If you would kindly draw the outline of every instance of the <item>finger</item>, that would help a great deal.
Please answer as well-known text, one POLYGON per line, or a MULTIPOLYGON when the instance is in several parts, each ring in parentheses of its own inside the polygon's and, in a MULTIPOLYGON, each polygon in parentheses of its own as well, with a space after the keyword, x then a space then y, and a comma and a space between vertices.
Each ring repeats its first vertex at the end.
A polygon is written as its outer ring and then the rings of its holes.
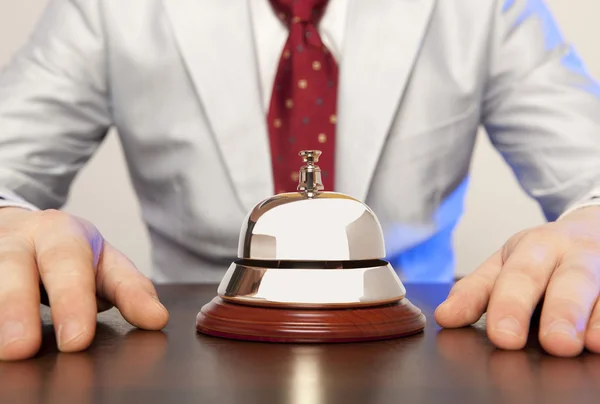
POLYGON ((104 249, 99 262, 97 283, 99 295, 117 307, 126 320, 133 325, 143 329, 152 330, 159 330, 165 327, 168 321, 169 315, 166 309, 160 302, 152 282, 137 270, 133 263, 121 253, 105 241, 104 249))
POLYGON ((95 332, 97 309, 96 304, 94 258, 94 254, 90 246, 89 235, 86 228, 76 220, 64 214, 55 213, 49 222, 51 227, 41 229, 36 233, 35 244, 40 275, 48 295, 59 349, 64 352, 72 352, 86 349, 92 341, 95 332))
POLYGON ((547 288, 545 300, 540 321, 539 339, 544 349, 555 356, 574 356, 580 354, 584 348, 585 332, 592 310, 597 299, 600 286, 600 255, 594 253, 578 252, 565 256, 559 267, 555 270, 547 288))
POLYGON ((502 259, 501 252, 499 251, 490 257, 471 274, 457 282, 451 291, 446 301, 436 309, 435 314, 436 320, 440 326, 449 328, 462 327, 476 322, 482 316, 486 309, 490 295, 502 266, 502 259))
MULTIPOLYGON (((97 312, 100 313, 110 310, 113 306, 111 303, 106 301, 106 300, 99 298, 97 298, 97 312)), ((43 285, 43 284, 40 283, 40 294, 41 304, 48 306, 50 305, 47 293, 43 285)))
POLYGON ((556 265, 557 259, 556 246, 553 240, 535 231, 524 237, 520 241, 512 250, 507 258, 497 279, 489 303, 487 313, 487 329, 489 338, 497 347, 505 349, 522 349, 526 343, 531 318, 537 304, 546 288, 549 279, 556 265))
MULTIPOLYGON (((600 298, 596 300, 596 301, 590 317, 585 337, 585 345, 587 349, 595 353, 600 353, 600 298)), ((600 375, 600 366, 598 367, 599 371, 599 377, 600 375)))
POLYGON ((37 352, 41 343, 41 322, 39 310, 40 304, 37 268, 34 258, 34 251, 31 243, 22 238, 13 236, 7 236, 0 240, 0 302, 0 360, 17 360, 29 358, 37 352))

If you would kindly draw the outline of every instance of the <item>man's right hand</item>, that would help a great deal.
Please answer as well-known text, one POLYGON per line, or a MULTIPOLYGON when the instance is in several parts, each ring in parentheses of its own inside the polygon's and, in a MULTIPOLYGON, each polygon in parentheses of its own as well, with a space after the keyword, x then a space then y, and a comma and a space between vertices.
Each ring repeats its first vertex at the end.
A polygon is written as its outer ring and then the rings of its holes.
POLYGON ((36 354, 41 345, 40 292, 44 289, 49 299, 58 347, 63 352, 79 351, 87 348, 94 337, 99 302, 105 301, 117 307, 128 322, 140 328, 150 330, 159 330, 167 325, 169 314, 159 301, 153 283, 140 273, 128 259, 103 239, 99 231, 89 222, 62 212, 53 210, 34 212, 18 208, 0 208, 0 360, 16 360, 29 358, 36 354))

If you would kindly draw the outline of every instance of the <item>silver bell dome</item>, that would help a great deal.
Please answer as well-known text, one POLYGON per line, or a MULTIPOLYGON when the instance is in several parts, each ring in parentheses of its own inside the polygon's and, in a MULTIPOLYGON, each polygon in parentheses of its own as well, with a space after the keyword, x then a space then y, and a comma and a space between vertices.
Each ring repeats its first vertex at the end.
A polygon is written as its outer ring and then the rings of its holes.
POLYGON ((385 246, 381 226, 376 216, 368 206, 356 199, 342 193, 322 192, 321 169, 317 165, 321 151, 301 151, 300 155, 305 163, 300 170, 298 192, 279 194, 260 202, 246 217, 241 227, 238 250, 238 260, 232 263, 218 290, 219 295, 224 299, 246 304, 318 307, 341 305, 372 305, 398 301, 404 297, 405 289, 390 264, 385 261, 385 246))
POLYGON ((385 255, 385 248, 380 224, 371 209, 352 197, 338 193, 319 193, 309 198, 303 192, 281 194, 268 199, 257 205, 247 216, 242 226, 239 242, 238 255, 240 259, 256 260, 317 261, 342 261, 384 259, 385 255))

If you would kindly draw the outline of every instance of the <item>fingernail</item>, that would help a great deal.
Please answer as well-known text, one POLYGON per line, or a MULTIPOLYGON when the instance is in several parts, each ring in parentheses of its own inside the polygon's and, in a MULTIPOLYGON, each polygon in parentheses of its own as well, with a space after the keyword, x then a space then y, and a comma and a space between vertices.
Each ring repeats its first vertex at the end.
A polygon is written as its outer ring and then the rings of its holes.
POLYGON ((67 345, 78 338, 84 331, 82 326, 78 319, 72 316, 59 325, 57 337, 58 341, 59 349, 67 345))
POLYGON ((521 338, 522 328, 519 322, 515 317, 511 316, 507 316, 502 319, 498 322, 496 326, 496 330, 501 332, 515 336, 521 338))
POLYGON ((21 321, 11 320, 3 324, 1 329, 0 336, 0 346, 5 347, 12 343, 25 337, 25 329, 21 321))
POLYGON ((558 335, 565 335, 576 340, 577 336, 577 332, 575 328, 571 323, 566 320, 557 320, 550 325, 547 330, 545 336, 553 334, 558 335))

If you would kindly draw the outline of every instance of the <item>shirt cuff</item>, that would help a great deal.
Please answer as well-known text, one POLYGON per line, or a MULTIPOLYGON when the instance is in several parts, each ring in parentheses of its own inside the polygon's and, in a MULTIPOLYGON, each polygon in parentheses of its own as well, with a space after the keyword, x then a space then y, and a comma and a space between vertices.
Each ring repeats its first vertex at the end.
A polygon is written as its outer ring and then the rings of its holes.
POLYGON ((587 197, 572 205, 565 210, 560 216, 557 221, 576 210, 587 207, 596 206, 600 206, 600 190, 597 190, 591 194, 587 197))
POLYGON ((25 209, 32 211, 39 211, 40 209, 34 205, 28 202, 24 199, 16 194, 11 192, 2 190, 0 193, 0 208, 9 207, 13 207, 25 209))

